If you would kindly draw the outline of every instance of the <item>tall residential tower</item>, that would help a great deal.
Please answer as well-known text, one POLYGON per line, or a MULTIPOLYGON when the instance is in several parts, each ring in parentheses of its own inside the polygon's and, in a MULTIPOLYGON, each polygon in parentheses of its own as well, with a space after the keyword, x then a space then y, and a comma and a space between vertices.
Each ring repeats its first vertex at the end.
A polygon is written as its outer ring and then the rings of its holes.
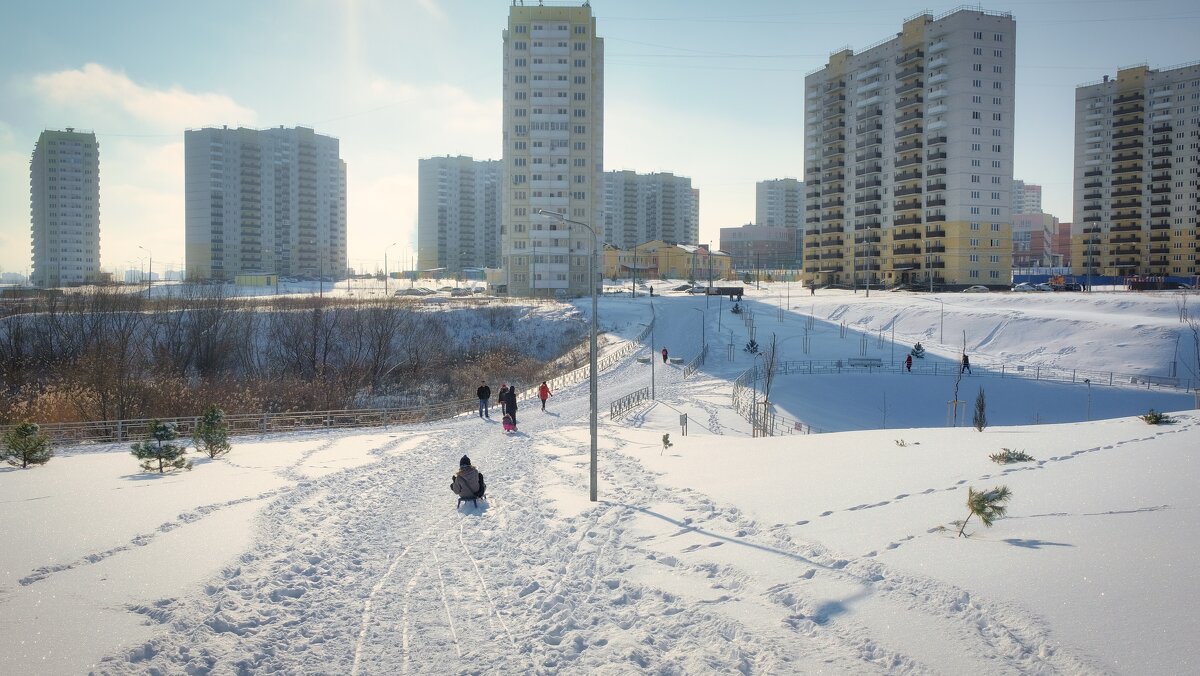
POLYGON ((632 171, 613 171, 604 173, 603 239, 610 244, 627 250, 651 240, 660 240, 675 244, 696 244, 699 236, 697 213, 698 192, 692 188, 691 179, 669 173, 638 174, 632 171))
POLYGON ((1200 165, 1196 139, 1200 136, 1200 116, 1196 116, 1200 87, 1200 64, 1193 64, 1160 70, 1140 66, 1118 70, 1116 77, 1076 88, 1075 124, 1074 223, 1070 261, 1075 274, 1114 276, 1142 275, 1191 277, 1198 274, 1197 181, 1200 165))
POLYGON ((493 160, 477 161, 468 156, 446 157, 419 159, 419 189, 417 239, 417 269, 424 270, 441 268, 453 273, 461 273, 464 267, 483 267, 494 268, 499 266, 500 184, 500 161, 493 160))
POLYGON ((803 232, 805 215, 805 182, 792 178, 783 178, 756 182, 756 213, 755 224, 765 226, 788 227, 794 228, 799 232, 803 232))
POLYGON ((339 157, 339 140, 302 127, 259 130, 221 127, 185 131, 185 248, 187 280, 232 279, 238 274, 273 273, 283 276, 345 278, 347 271, 346 165, 339 157))
POLYGON ((45 130, 41 133, 35 147, 30 165, 32 260, 31 284, 41 287, 56 287, 97 281, 99 272, 99 147, 94 133, 76 132, 72 127, 62 131, 45 130))
POLYGON ((806 197, 805 276, 819 284, 945 284, 953 286, 980 284, 1008 285, 1011 278, 1011 199, 1016 26, 1010 14, 960 8, 937 17, 922 13, 905 21, 899 35, 856 54, 848 49, 831 55, 828 65, 806 77, 805 172, 806 197))
POLYGON ((523 296, 582 295, 588 292, 588 276, 595 245, 588 229, 562 223, 536 213, 538 209, 557 212, 566 218, 589 225, 602 240, 603 158, 603 41, 596 36, 596 23, 587 1, 580 6, 551 6, 540 3, 536 6, 510 6, 507 29, 503 33, 503 141, 501 255, 509 293, 523 296))

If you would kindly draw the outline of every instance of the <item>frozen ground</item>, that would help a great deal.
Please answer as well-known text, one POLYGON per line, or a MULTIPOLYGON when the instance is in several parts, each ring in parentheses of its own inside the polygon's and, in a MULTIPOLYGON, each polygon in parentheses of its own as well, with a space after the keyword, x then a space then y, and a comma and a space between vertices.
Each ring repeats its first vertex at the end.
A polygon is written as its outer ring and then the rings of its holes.
MULTIPOLYGON (((1193 395, 1094 384, 1089 388, 983 376, 998 364, 1105 370, 1145 376, 1194 373, 1195 360, 1173 295, 1091 294, 821 294, 790 297, 780 284, 747 297, 760 344, 775 332, 785 359, 843 359, 860 355, 859 329, 868 333, 867 354, 893 364, 892 326, 899 354, 921 339, 933 360, 955 361, 964 338, 978 374, 962 379, 965 401, 985 386, 991 428, 944 427, 952 376, 891 373, 781 377, 770 396, 779 413, 844 433, 755 439, 731 406, 731 381, 754 362, 741 348, 751 327, 716 298, 655 296, 655 345, 687 360, 699 351, 702 321, 712 352, 702 371, 685 380, 680 365, 655 364, 657 402, 612 423, 607 403, 650 382, 650 367, 631 358, 601 376, 600 502, 588 503, 587 383, 555 394, 544 414, 525 401, 515 436, 476 416, 382 430, 238 439, 231 455, 179 476, 144 477, 124 447, 70 449, 36 471, 0 470, 0 631, 11 640, 0 656, 0 673, 795 673, 1196 673, 1197 597, 1197 422, 1193 395), (965 490, 1002 484, 1014 491, 1009 514, 988 530, 972 518, 968 538, 956 538, 951 521, 965 517, 965 490), (487 475, 490 499, 478 509, 455 510, 448 478, 464 452, 487 475), (1176 410, 1176 424, 1153 427, 1132 416, 1152 407, 1176 410), (1025 451, 1036 461, 1001 467, 986 457, 1004 447, 1025 451), (813 315, 808 354, 800 336, 813 315)), ((650 318, 649 298, 605 297, 600 325, 615 336, 633 337, 650 318)))

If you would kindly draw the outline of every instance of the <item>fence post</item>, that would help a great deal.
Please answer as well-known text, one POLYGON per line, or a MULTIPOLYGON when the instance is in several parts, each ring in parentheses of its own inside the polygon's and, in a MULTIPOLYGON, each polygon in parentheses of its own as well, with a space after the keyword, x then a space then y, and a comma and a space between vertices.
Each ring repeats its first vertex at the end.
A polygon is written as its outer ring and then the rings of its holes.
POLYGON ((268 415, 265 411, 262 416, 260 433, 265 435, 267 432, 268 423, 267 422, 267 417, 268 415))
POLYGON ((118 419, 117 424, 117 442, 123 441, 123 421, 118 419))

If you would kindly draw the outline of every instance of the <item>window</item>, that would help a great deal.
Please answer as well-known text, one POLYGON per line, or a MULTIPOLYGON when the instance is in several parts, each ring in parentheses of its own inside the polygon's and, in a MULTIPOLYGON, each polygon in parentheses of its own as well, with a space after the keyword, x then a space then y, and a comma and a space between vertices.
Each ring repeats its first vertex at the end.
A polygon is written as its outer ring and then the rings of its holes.
POLYGON ((973 38, 978 40, 982 40, 983 39, 983 35, 982 31, 975 31, 973 34, 973 38))
POLYGON ((978 278, 979 276, 979 270, 970 270, 969 273, 969 277, 974 278, 978 278))
POLYGON ((970 183, 980 183, 981 181, 980 176, 978 175, 971 175, 970 183))
POLYGON ((977 247, 979 246, 979 242, 980 240, 976 238, 971 238, 969 241, 969 245, 973 247, 977 247))
POLYGON ((973 95, 972 98, 972 103, 976 103, 977 104, 982 103, 982 96, 978 95, 973 95))
POLYGON ((992 136, 997 137, 1003 136, 1002 135, 1002 130, 1000 129, 993 129, 992 132, 992 136))
POLYGON ((999 271, 997 270, 990 270, 989 273, 990 278, 994 279, 998 279, 999 277, 999 271))
POLYGON ((999 42, 1003 42, 1003 34, 995 34, 994 37, 994 41, 999 42))
MULTIPOLYGON (((1000 214, 1000 209, 997 207, 992 207, 990 210, 990 215, 997 216, 1001 215, 1000 214)), ((995 246, 995 244, 992 245, 995 246)))
POLYGON ((971 146, 971 151, 973 151, 977 152, 981 150, 981 144, 977 143, 972 143, 971 146))
POLYGON ((972 111, 972 119, 978 120, 981 119, 981 113, 978 111, 972 111))
POLYGON ((979 255, 977 254, 969 254, 969 262, 975 263, 979 262, 979 255))
POLYGON ((972 135, 981 135, 981 128, 977 127, 973 127, 971 131, 972 135))
POLYGON ((992 101, 993 105, 1001 105, 1003 100, 999 97, 993 97, 992 101))
POLYGON ((993 121, 1001 121, 1002 119, 1002 114, 998 112, 994 112, 992 116, 993 121))
POLYGON ((979 231, 980 229, 980 223, 976 222, 972 222, 971 224, 970 222, 970 229, 973 231, 979 231))
POLYGON ((974 167, 980 167, 981 165, 981 160, 979 159, 972 159, 971 162, 971 166, 974 167))
POLYGON ((993 56, 997 58, 1002 58, 1003 56, 1003 50, 999 49, 995 49, 993 52, 993 56))
POLYGON ((586 67, 586 59, 574 59, 574 67, 578 68, 582 68, 586 67))
POLYGON ((573 84, 586 84, 586 76, 578 75, 573 76, 573 84))
POLYGON ((981 63, 976 63, 974 64, 973 65, 973 71, 978 72, 982 72, 983 67, 981 63))
POLYGON ((976 79, 972 81, 972 86, 977 88, 982 87, 982 81, 978 79, 976 79))
POLYGON ((973 49, 973 55, 979 56, 982 55, 982 48, 980 47, 976 47, 974 48, 973 49))
MULTIPOLYGON (((980 191, 971 191, 970 194, 972 199, 979 199, 980 197, 980 191)), ((976 224, 972 224, 976 226, 978 225, 976 224)))
POLYGON ((998 223, 992 223, 990 227, 991 227, 991 231, 995 232, 999 232, 1000 230, 1000 224, 998 223))
POLYGON ((992 151, 995 152, 1001 152, 1001 145, 996 144, 992 144, 992 151))
POLYGON ((998 192, 992 192, 991 195, 991 199, 996 200, 1000 199, 1000 193, 998 192))
POLYGON ((976 206, 972 206, 971 208, 970 206, 970 214, 973 215, 980 215, 980 207, 976 206))
POLYGON ((993 73, 998 74, 1002 73, 1002 66, 998 65, 993 65, 993 73))
POLYGON ((994 82, 993 83, 993 89, 1001 90, 1003 88, 1002 86, 1002 82, 998 81, 994 82))

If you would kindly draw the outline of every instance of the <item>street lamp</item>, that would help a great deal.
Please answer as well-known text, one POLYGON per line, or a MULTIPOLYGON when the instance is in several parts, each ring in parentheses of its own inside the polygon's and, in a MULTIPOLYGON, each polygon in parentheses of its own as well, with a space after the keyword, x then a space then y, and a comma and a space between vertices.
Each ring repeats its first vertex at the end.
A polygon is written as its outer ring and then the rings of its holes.
POLYGON ((149 260, 147 282, 147 297, 149 300, 151 293, 152 277, 153 273, 152 262, 152 253, 149 248, 138 245, 138 248, 142 249, 147 252, 149 260))
POLYGON ((387 296, 388 288, 388 268, 387 255, 388 249, 398 244, 398 242, 393 242, 385 247, 384 252, 384 268, 385 280, 384 278, 385 286, 385 297, 387 296))
POLYGON ((702 352, 706 344, 706 311, 702 309, 698 308, 690 308, 693 310, 702 313, 702 321, 701 325, 702 329, 702 352))
POLYGON ((567 224, 581 226, 587 229, 592 236, 592 248, 589 269, 589 289, 591 297, 591 316, 589 358, 589 389, 590 403, 589 420, 590 442, 590 500, 595 503, 598 499, 597 493, 598 473, 597 469, 598 455, 598 428, 597 351, 598 306, 595 277, 599 240, 594 228, 584 223, 568 219, 563 214, 536 208, 535 213, 553 218, 567 224))

